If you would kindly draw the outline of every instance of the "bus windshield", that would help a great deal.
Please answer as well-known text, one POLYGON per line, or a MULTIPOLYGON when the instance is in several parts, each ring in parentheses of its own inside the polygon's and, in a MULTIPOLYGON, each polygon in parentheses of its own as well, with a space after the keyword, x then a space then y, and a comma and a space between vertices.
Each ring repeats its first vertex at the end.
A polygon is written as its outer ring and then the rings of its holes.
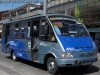
POLYGON ((76 36, 87 36, 88 34, 88 33, 84 27, 82 23, 77 20, 73 19, 65 18, 50 18, 52 24, 57 34, 60 35, 69 36, 67 35, 76 36))

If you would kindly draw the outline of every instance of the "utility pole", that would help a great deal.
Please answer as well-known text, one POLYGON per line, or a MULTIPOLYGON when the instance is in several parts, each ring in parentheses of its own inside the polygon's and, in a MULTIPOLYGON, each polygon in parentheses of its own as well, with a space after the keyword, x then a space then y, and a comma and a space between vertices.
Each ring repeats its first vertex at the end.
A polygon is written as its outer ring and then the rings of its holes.
POLYGON ((11 21, 12 20, 11 15, 11 10, 9 6, 5 3, 5 5, 7 5, 9 9, 9 20, 11 21))
POLYGON ((44 14, 46 15, 46 8, 47 0, 44 0, 43 7, 44 14))

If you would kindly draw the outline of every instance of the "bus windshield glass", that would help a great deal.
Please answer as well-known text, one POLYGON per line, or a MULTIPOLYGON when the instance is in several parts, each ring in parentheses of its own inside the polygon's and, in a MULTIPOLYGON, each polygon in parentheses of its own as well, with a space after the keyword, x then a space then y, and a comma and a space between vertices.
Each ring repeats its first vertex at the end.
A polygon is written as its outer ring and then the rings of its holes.
POLYGON ((51 19, 50 17, 50 20, 57 34, 60 35, 69 36, 67 35, 80 36, 87 36, 88 34, 88 33, 82 23, 76 19, 64 18, 66 17, 62 18, 64 17, 55 17, 57 18, 52 17, 51 19))

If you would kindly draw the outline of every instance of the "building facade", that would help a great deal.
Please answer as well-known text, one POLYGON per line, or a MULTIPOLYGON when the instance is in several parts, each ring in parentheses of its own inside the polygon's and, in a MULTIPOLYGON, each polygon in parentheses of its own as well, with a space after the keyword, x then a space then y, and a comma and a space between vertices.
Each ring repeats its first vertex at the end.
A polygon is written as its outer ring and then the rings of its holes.
POLYGON ((10 12, 7 12, 3 14, 2 15, 2 21, 0 21, 4 23, 3 20, 5 20, 6 22, 7 19, 11 21, 11 20, 15 20, 27 17, 32 16, 37 14, 41 14, 43 10, 43 7, 41 7, 42 5, 31 4, 27 4, 22 6, 9 11, 10 12), (42 11, 41 12, 41 10, 42 10, 42 11))
POLYGON ((55 13, 55 12, 68 15, 74 16, 78 18, 79 20, 85 24, 93 39, 94 41, 96 38, 100 39, 100 0, 47 0, 47 12, 50 13, 55 13))
POLYGON ((26 4, 22 6, 9 11, 4 12, 3 10, 0 14, 1 19, 0 17, 1 21, 0 19, 0 38, 1 40, 2 28, 3 23, 9 22, 9 21, 21 19, 26 17, 33 16, 39 14, 43 14, 43 3, 40 3, 36 4, 26 4), (3 12, 3 13, 2 14, 2 12, 3 12))
POLYGON ((2 20, 2 15, 5 13, 9 11, 10 10, 4 10, 6 11, 1 11, 0 14, 0 20, 2 20))
MULTIPOLYGON (((2 15, 5 13, 9 11, 10 10, 4 10, 6 11, 1 11, 0 14, 0 22, 2 19, 2 15)), ((0 40, 1 42, 1 38, 2 28, 2 23, 0 23, 0 40)))

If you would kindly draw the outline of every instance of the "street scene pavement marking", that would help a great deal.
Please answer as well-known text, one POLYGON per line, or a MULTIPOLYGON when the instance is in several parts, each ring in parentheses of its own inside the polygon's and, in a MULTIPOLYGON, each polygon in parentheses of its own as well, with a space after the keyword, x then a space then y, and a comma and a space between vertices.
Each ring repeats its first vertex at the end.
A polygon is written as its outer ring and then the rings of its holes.
POLYGON ((0 74, 3 75, 23 75, 11 69, 0 64, 0 74))

